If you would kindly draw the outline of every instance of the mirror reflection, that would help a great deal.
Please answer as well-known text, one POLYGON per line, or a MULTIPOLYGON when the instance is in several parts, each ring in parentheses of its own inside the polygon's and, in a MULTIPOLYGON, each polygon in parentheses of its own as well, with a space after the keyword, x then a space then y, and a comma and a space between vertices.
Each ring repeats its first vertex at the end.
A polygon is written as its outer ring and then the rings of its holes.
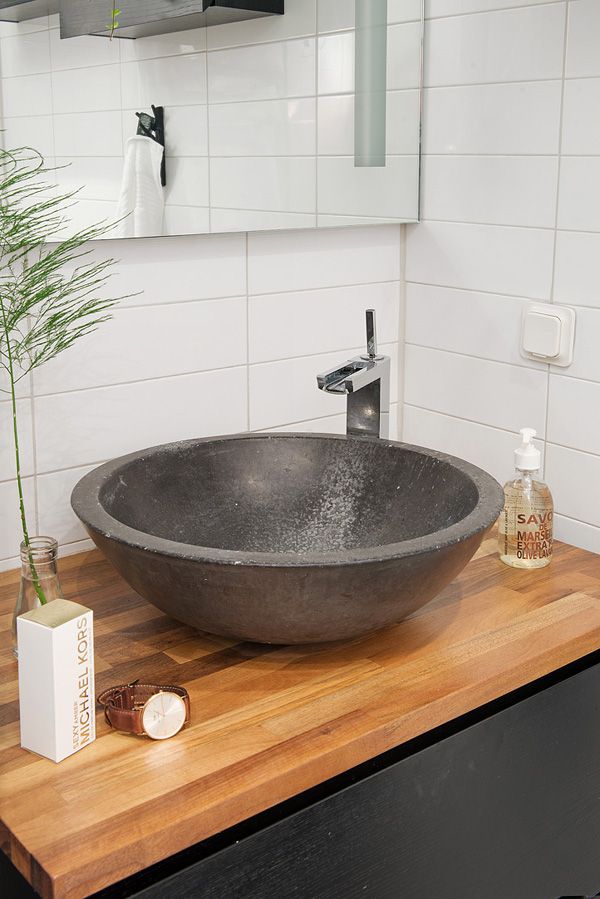
POLYGON ((58 15, 0 24, 1 140, 6 149, 27 145, 40 149, 48 164, 57 166, 56 179, 61 190, 80 190, 73 212, 74 229, 103 220, 122 219, 112 236, 128 237, 414 221, 418 219, 422 0, 286 0, 284 15, 136 38, 83 36, 61 39, 58 15))

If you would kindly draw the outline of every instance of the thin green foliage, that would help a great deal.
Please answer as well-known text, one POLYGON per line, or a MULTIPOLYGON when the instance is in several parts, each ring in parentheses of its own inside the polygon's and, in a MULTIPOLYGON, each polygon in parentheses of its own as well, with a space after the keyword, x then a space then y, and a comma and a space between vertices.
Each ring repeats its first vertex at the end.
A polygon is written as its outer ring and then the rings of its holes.
MULTIPOLYGON (((70 223, 68 212, 75 202, 76 192, 62 193, 45 177, 53 171, 45 166, 44 159, 36 150, 27 147, 9 151, 0 149, 0 365, 6 376, 0 378, 0 391, 8 394, 10 398, 20 516, 25 546, 31 546, 23 493, 17 413, 16 389, 19 381, 94 330, 111 316, 111 310, 119 298, 106 299, 103 295, 114 259, 95 261, 89 243, 105 235, 114 225, 103 223, 84 229, 61 239, 56 236, 67 232, 70 223)), ((30 551, 29 556, 36 592, 42 605, 46 601, 30 551)))

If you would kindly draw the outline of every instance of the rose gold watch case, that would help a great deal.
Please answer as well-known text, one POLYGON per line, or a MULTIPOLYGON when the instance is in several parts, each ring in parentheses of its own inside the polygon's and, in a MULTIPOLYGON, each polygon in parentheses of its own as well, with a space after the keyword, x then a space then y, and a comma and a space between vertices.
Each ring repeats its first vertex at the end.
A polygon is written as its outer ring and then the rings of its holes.
POLYGON ((183 698, 176 693, 169 691, 161 690, 149 697, 141 708, 141 720, 144 734, 151 739, 156 740, 164 740, 172 737, 179 733, 186 723, 187 713, 186 705, 183 698), (172 730, 164 734, 152 733, 152 729, 147 726, 145 719, 146 712, 151 705, 155 703, 160 696, 167 696, 175 700, 181 711, 180 723, 172 730))

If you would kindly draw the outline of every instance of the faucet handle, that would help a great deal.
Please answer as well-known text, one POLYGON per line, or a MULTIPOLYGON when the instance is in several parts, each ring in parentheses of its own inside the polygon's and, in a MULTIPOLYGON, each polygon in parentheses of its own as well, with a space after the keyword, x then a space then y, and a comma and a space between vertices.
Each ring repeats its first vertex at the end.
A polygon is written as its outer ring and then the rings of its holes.
POLYGON ((377 354, 376 318, 376 314, 374 309, 366 309, 366 326, 367 348, 367 352, 368 358, 372 360, 376 358, 377 354))

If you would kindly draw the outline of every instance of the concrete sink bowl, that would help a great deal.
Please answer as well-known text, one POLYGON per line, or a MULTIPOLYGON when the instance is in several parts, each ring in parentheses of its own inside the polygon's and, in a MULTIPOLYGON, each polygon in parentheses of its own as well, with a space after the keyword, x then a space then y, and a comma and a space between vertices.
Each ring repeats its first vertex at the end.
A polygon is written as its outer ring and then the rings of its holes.
POLYGON ((245 640, 280 644, 318 642, 352 638, 399 621, 430 600, 461 571, 480 545, 484 533, 502 511, 503 493, 495 479, 467 462, 432 450, 371 438, 300 434, 265 434, 193 440, 156 447, 116 459, 87 474, 73 490, 72 506, 98 547, 133 588, 167 614, 198 629, 245 640))

